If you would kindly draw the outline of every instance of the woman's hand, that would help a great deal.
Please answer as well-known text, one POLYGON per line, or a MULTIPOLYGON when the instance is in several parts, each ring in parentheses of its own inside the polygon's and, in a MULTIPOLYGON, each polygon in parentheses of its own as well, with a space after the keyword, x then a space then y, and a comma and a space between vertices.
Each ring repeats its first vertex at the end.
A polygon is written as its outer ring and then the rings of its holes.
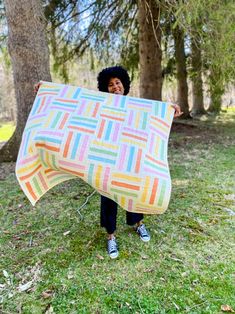
POLYGON ((176 118, 182 115, 183 113, 181 110, 180 106, 176 104, 170 106, 175 110, 174 117, 175 118, 176 118))
POLYGON ((42 82, 38 82, 38 83, 34 85, 34 89, 35 95, 37 93, 39 89, 42 84, 42 82))

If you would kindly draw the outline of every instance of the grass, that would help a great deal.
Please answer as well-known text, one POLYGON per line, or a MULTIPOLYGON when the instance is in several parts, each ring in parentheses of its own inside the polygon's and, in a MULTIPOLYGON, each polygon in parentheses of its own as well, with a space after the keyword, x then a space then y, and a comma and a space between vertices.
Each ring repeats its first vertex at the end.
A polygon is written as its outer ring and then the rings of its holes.
POLYGON ((6 141, 10 138, 13 133, 15 129, 15 125, 11 122, 3 122, 5 123, 0 123, 0 142, 6 141))
POLYGON ((234 158, 235 154, 234 137, 235 130, 234 111, 217 117, 211 117, 206 121, 201 120, 193 121, 194 127, 176 126, 177 132, 173 130, 169 144, 169 158, 173 187, 171 203, 166 213, 158 216, 146 216, 145 220, 152 237, 150 243, 142 243, 131 229, 125 225, 125 213, 120 208, 118 219, 118 240, 120 248, 120 254, 118 260, 110 260, 106 253, 105 232, 99 226, 99 195, 95 194, 82 211, 83 218, 78 214, 77 209, 92 191, 91 187, 79 180, 72 180, 52 188, 33 209, 20 189, 13 173, 4 176, 0 182, 1 233, 0 242, 0 312, 32 314, 47 313, 155 313, 159 314, 168 313, 223 313, 220 306, 227 305, 235 310, 234 287, 234 205, 234 158), (30 284, 30 289, 23 291, 22 284, 30 284))

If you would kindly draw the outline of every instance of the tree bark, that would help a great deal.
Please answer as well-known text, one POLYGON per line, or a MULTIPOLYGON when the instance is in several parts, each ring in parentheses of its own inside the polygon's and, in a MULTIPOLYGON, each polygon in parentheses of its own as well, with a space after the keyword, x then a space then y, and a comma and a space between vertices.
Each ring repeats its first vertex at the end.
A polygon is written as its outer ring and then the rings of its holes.
POLYGON ((191 48, 192 54, 191 53, 192 73, 192 84, 193 104, 192 110, 191 112, 192 116, 199 115, 207 113, 206 112, 204 108, 203 97, 203 92, 202 71, 202 60, 200 42, 193 39, 192 40, 191 48))
POLYGON ((221 75, 220 71, 212 68, 209 77, 209 82, 210 98, 210 102, 208 110, 209 112, 218 113, 220 112, 222 103, 222 96, 224 93, 224 86, 220 79, 220 75, 221 75))
POLYGON ((221 111, 222 97, 223 93, 219 93, 215 91, 211 91, 210 100, 209 109, 208 107, 208 112, 214 113, 217 114, 221 111))
POLYGON ((145 97, 143 98, 162 100, 162 80, 163 82, 161 63, 162 59, 161 42, 160 15, 160 9, 155 0, 138 0, 138 12, 139 34, 139 41, 140 85, 140 97, 145 97))
POLYGON ((45 20, 42 6, 40 0, 21 0, 17 1, 13 0, 5 0, 5 4, 8 29, 8 47, 11 58, 12 64, 15 90, 17 106, 17 118, 16 129, 13 135, 8 142, 4 145, 0 151, 0 162, 5 161, 15 161, 17 156, 22 134, 35 97, 33 90, 34 84, 41 80, 51 81, 49 62, 49 53, 45 30, 45 20))
POLYGON ((182 30, 178 27, 176 27, 173 31, 175 50, 176 69, 177 87, 177 102, 180 106, 183 113, 182 118, 189 118, 190 116, 189 112, 188 95, 187 75, 186 60, 185 50, 184 43, 184 34, 182 30))

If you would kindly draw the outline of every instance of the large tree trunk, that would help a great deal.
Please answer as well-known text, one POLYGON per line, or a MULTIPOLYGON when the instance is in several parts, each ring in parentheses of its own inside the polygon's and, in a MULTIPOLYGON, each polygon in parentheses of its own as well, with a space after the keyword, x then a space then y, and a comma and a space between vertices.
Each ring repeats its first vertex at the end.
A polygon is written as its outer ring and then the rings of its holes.
POLYGON ((192 39, 191 49, 192 53, 191 55, 192 71, 192 85, 193 101, 193 105, 192 110, 191 112, 192 116, 204 114, 206 113, 203 102, 203 92, 202 71, 202 62, 201 51, 200 42, 195 39, 192 39))
POLYGON ((208 110, 209 112, 217 114, 221 111, 222 97, 223 93, 218 93, 217 91, 213 90, 211 90, 210 95, 210 102, 208 110))
POLYGON ((220 79, 220 71, 212 68, 209 76, 209 80, 210 98, 210 104, 208 110, 209 112, 218 113, 220 112, 222 103, 222 96, 224 93, 224 86, 220 79))
POLYGON ((189 118, 190 116, 189 112, 188 97, 187 73, 186 64, 186 59, 184 43, 184 35, 182 30, 178 27, 177 26, 173 32, 175 48, 176 71, 177 83, 177 101, 181 108, 184 114, 181 116, 184 118, 189 118))
POLYGON ((16 160, 21 139, 25 124, 35 97, 33 90, 34 84, 41 80, 51 81, 49 65, 49 54, 45 31, 45 20, 42 6, 40 0, 5 0, 6 14, 8 26, 8 47, 12 63, 15 89, 17 106, 17 123, 15 132, 11 138, 3 147, 0 151, 0 162, 5 161, 14 161, 16 160))
POLYGON ((162 74, 161 61, 162 59, 161 42, 160 15, 160 9, 155 0, 143 0, 145 1, 138 0, 138 11, 139 33, 139 47, 140 69, 140 96, 145 98, 161 100, 162 94, 162 74))

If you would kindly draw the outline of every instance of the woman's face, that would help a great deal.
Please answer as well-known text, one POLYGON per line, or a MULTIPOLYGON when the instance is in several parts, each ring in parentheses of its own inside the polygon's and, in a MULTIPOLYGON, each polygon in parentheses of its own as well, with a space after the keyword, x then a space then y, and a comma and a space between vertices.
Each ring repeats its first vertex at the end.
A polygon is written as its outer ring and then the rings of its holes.
POLYGON ((108 87, 108 92, 111 93, 115 94, 124 95, 124 88, 122 83, 120 79, 118 78, 112 78, 109 80, 108 87))

